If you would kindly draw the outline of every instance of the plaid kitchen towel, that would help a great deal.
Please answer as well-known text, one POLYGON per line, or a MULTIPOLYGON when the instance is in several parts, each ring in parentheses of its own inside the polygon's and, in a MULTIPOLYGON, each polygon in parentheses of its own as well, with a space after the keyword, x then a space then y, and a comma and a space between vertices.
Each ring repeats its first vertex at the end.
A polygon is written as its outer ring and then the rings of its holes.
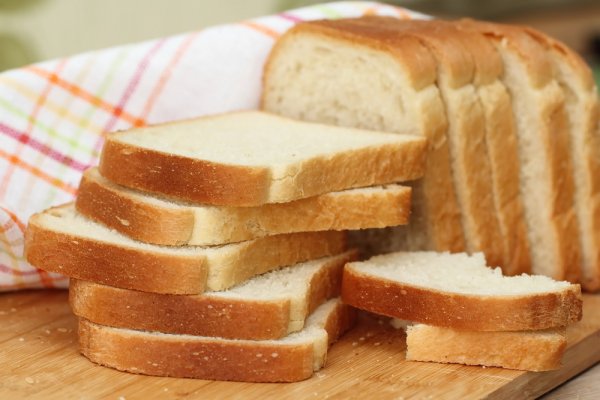
POLYGON ((369 14, 393 16, 403 18, 420 18, 424 16, 404 9, 372 2, 339 2, 313 6, 265 17, 137 44, 97 51, 33 65, 0 74, 0 291, 37 287, 67 287, 68 279, 63 276, 38 270, 29 265, 23 258, 24 230, 31 214, 74 199, 82 171, 97 164, 105 133, 133 127, 235 110, 257 108, 263 63, 276 38, 299 21, 329 18, 356 17, 369 14))

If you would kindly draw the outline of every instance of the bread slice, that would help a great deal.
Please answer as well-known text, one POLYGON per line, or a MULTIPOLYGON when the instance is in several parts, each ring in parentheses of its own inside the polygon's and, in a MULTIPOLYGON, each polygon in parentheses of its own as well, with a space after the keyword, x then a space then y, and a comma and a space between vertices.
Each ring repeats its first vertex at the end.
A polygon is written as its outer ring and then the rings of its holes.
POLYGON ((96 363, 116 369, 140 374, 173 377, 256 382, 292 382, 306 379, 324 366, 328 347, 353 325, 354 315, 352 308, 343 304, 339 299, 332 299, 318 308, 309 317, 303 330, 277 340, 251 341, 187 335, 176 335, 132 330, 103 326, 83 319, 79 320, 79 332, 80 350, 87 358, 96 363))
POLYGON ((160 293, 183 294, 199 294, 206 290, 223 290, 257 275, 284 266, 320 257, 341 253, 345 246, 344 232, 320 232, 277 235, 229 245, 210 247, 169 247, 152 245, 138 242, 83 217, 76 213, 73 203, 60 207, 52 208, 31 217, 26 233, 25 255, 28 261, 36 267, 51 272, 58 272, 70 277, 122 288, 160 293))
POLYGON ((437 326, 480 331, 499 331, 536 330, 568 325, 582 318, 582 302, 580 285, 554 281, 548 277, 523 275, 509 277, 503 276, 499 268, 494 269, 486 267, 483 255, 479 253, 473 255, 426 252, 398 252, 374 257, 367 261, 350 263, 345 266, 342 287, 342 297, 345 302, 360 309, 396 318, 437 326))
POLYGON ((167 245, 215 245, 242 241, 275 234, 298 232, 374 228, 406 224, 409 218, 411 190, 408 186, 393 185, 352 189, 320 195, 287 203, 268 204, 256 207, 222 207, 174 202, 116 185, 100 175, 96 168, 84 172, 79 189, 76 205, 78 212, 92 219, 135 239, 148 243, 167 245))
POLYGON ((261 275, 228 290, 188 296, 150 293, 116 288, 85 281, 71 280, 69 289, 70 303, 74 314, 97 324, 131 329, 180 334, 254 340, 277 339, 303 328, 307 315, 328 299, 339 296, 343 267, 346 263, 356 259, 357 252, 351 251, 342 254, 306 262, 261 275))
POLYGON ((592 72, 586 62, 575 52, 560 42, 532 28, 524 28, 528 34, 544 47, 553 63, 556 78, 565 94, 565 104, 570 135, 570 148, 575 186, 575 201, 582 252, 582 273, 581 282, 584 289, 592 291, 600 290, 600 156, 598 152, 600 145, 600 129, 598 125, 600 108, 597 89, 592 72))
POLYGON ((101 155, 100 171, 103 176, 118 184, 183 200, 216 205, 243 206, 256 206, 268 203, 281 203, 339 190, 413 180, 422 176, 424 171, 426 142, 422 139, 411 135, 395 135, 302 122, 258 111, 246 111, 213 116, 116 133, 108 136, 101 155))
POLYGON ((268 111, 295 118, 337 125, 393 132, 410 132, 428 139, 428 154, 424 179, 414 182, 411 221, 407 227, 393 228, 394 236, 370 231, 374 238, 370 241, 376 251, 402 246, 411 249, 429 249, 463 251, 465 246, 457 200, 452 181, 445 109, 436 82, 436 61, 429 50, 413 37, 394 36, 377 24, 359 25, 347 19, 299 23, 277 41, 269 57, 264 70, 261 107, 268 111))
POLYGON ((442 363, 454 363, 472 365, 478 365, 532 371, 544 371, 558 369, 561 365, 561 359, 567 346, 566 331, 565 327, 538 331, 490 332, 484 332, 452 329, 420 324, 407 327, 407 346, 406 359, 413 361, 428 361, 442 363))
POLYGON ((457 23, 461 29, 471 32, 478 32, 490 40, 496 47, 504 62, 503 80, 511 96, 517 131, 520 167, 520 192, 522 197, 532 261, 532 273, 550 276, 559 280, 578 281, 581 263, 577 223, 574 208, 574 186, 569 133, 567 125, 564 94, 554 76, 551 62, 544 48, 520 28, 468 20, 457 23))
POLYGON ((462 225, 466 240, 466 248, 468 252, 484 251, 491 265, 501 265, 503 261, 503 243, 497 239, 500 234, 498 222, 494 206, 492 177, 486 142, 486 120, 475 83, 476 78, 488 74, 488 63, 476 63, 469 47, 478 44, 472 40, 472 35, 460 31, 451 23, 443 21, 405 20, 389 17, 365 17, 348 21, 361 26, 375 26, 391 35, 409 36, 417 39, 430 50, 437 62, 437 83, 445 107, 448 124, 447 135, 450 154, 450 166, 461 215, 462 225))

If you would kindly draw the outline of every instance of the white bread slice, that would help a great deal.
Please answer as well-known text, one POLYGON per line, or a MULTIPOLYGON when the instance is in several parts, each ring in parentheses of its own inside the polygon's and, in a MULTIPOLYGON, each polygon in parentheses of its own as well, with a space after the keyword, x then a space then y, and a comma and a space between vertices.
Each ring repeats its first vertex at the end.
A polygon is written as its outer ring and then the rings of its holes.
POLYGON ((492 265, 501 265, 503 261, 503 243, 497 239, 500 234, 497 216, 494 207, 492 178, 486 143, 486 124, 484 112, 474 82, 477 75, 477 66, 469 49, 471 37, 455 28, 452 24, 444 21, 404 20, 388 17, 365 17, 349 21, 362 26, 376 26, 392 35, 415 37, 430 50, 437 62, 437 83, 445 107, 448 124, 447 135, 450 153, 450 166, 457 196, 466 243, 466 250, 470 252, 484 251, 492 265))
POLYGON ((351 307, 345 305, 338 299, 332 299, 318 308, 309 317, 303 330, 277 340, 251 341, 187 335, 176 335, 132 330, 102 326, 83 319, 79 321, 80 352, 93 362, 119 370, 148 375, 219 380, 254 382, 290 382, 304 380, 323 367, 325 363, 328 347, 353 325, 354 313, 351 307))
POLYGON ((426 361, 442 363, 453 363, 494 367, 533 371, 546 371, 560 368, 561 360, 567 345, 566 332, 565 327, 538 331, 484 332, 452 329, 420 324, 407 327, 407 346, 406 359, 413 361, 426 361))
POLYGON ((581 283, 583 288, 590 291, 600 290, 600 156, 598 152, 600 147, 599 104, 597 89, 592 72, 586 62, 575 52, 560 42, 530 28, 523 28, 545 48, 554 65, 555 75, 565 94, 565 101, 571 141, 571 158, 573 162, 573 174, 575 185, 575 200, 582 251, 582 272, 581 283))
POLYGON ((34 266, 50 272, 57 272, 73 278, 129 289, 160 293, 183 294, 199 294, 206 290, 222 290, 244 281, 254 276, 281 267, 342 252, 345 246, 344 232, 328 232, 296 233, 271 236, 239 243, 212 247, 201 247, 197 246, 175 247, 157 246, 135 241, 103 226, 93 222, 76 213, 73 203, 60 207, 52 208, 32 217, 27 228, 25 250, 26 259, 34 266))
POLYGON ((371 243, 376 251, 387 250, 401 245, 411 249, 464 250, 464 236, 461 228, 460 213, 454 190, 450 168, 450 156, 446 134, 447 125, 445 109, 436 82, 436 62, 429 50, 413 37, 392 37, 387 30, 377 25, 362 26, 346 20, 316 21, 298 24, 283 35, 276 43, 265 66, 261 107, 268 111, 295 118, 343 126, 394 132, 413 132, 428 139, 428 155, 424 178, 414 183, 411 219, 409 226, 391 229, 395 237, 375 231, 370 231, 373 236, 371 243))
POLYGON ((80 184, 76 205, 78 212, 90 218, 137 240, 149 243, 167 245, 215 245, 248 240, 269 235, 296 232, 374 228, 407 224, 409 219, 411 188, 398 185, 392 185, 352 189, 320 195, 287 203, 268 204, 256 207, 221 207, 169 201, 164 198, 149 195, 117 185, 101 176, 95 167, 84 173, 80 184))
MULTIPOLYGON (((494 206, 498 220, 500 233, 496 240, 503 241, 503 254, 501 266, 504 274, 511 275, 531 272, 531 258, 524 219, 522 202, 519 187, 520 176, 516 130, 510 95, 501 80, 504 68, 502 60, 495 47, 480 35, 467 32, 463 46, 471 52, 475 66, 474 84, 486 119, 485 136, 490 167, 494 206)), ((490 264, 494 264, 488 259, 490 264)))
POLYGON ((103 149, 99 167, 102 175, 118 184, 183 200, 216 205, 247 206, 286 202, 334 191, 412 180, 421 177, 424 173, 426 141, 413 135, 394 135, 297 121, 258 111, 245 111, 206 117, 116 133, 108 136, 103 149))
POLYGON ((578 230, 573 197, 574 187, 569 135, 566 118, 564 95, 559 83, 554 79, 552 64, 544 48, 520 28, 468 20, 462 20, 457 24, 461 29, 482 34, 495 45, 504 62, 503 80, 511 96, 517 131, 520 166, 520 191, 523 202, 532 261, 532 272, 549 276, 559 280, 578 281, 581 265, 578 230))
POLYGON ((356 259, 357 252, 351 251, 342 254, 302 263, 258 276, 228 290, 188 296, 150 293, 117 288, 79 280, 71 280, 69 291, 70 303, 74 314, 97 324, 122 328, 180 334, 254 340, 277 339, 303 328, 307 315, 328 299, 339 296, 343 267, 346 263, 356 259))
POLYGON ((517 276, 503 276, 499 268, 494 269, 486 267, 483 255, 478 253, 471 256, 463 253, 407 252, 398 252, 374 257, 367 261, 350 263, 345 266, 342 287, 342 297, 345 302, 360 309, 396 318, 427 324, 466 330, 493 331, 537 330, 566 325, 581 319, 582 311, 581 289, 579 285, 556 281, 544 276, 521 275, 517 276))

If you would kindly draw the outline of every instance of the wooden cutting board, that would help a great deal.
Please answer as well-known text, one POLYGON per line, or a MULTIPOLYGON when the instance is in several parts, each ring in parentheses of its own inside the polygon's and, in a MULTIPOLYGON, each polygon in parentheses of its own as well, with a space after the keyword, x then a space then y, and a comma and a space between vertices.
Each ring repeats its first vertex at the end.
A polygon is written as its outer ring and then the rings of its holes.
POLYGON ((31 291, 0 295, 0 399, 68 399, 72 398, 147 399, 215 398, 238 399, 282 399, 286 398, 313 399, 406 399, 413 398, 450 399, 483 398, 507 399, 536 397, 550 390, 600 360, 600 295, 584 295, 584 319, 568 331, 569 346, 561 369, 553 372, 535 373, 489 368, 410 362, 404 360, 405 337, 402 331, 397 331, 382 323, 363 323, 345 336, 330 350, 327 367, 307 381, 289 384, 258 384, 150 377, 120 372, 94 365, 77 352, 76 321, 69 309, 66 291, 31 291))

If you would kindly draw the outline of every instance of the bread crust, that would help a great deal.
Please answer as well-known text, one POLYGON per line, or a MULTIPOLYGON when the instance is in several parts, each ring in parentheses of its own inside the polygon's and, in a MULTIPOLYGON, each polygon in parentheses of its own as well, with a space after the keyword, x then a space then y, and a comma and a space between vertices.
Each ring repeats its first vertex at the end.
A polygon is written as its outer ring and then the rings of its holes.
MULTIPOLYGON (((306 379, 323 366, 326 354, 314 349, 315 345, 310 341, 292 344, 286 344, 269 341, 226 340, 218 338, 153 334, 103 326, 80 318, 79 325, 80 352, 93 362, 123 371, 147 375, 250 382, 292 382, 306 379)), ((328 317, 324 327, 330 344, 354 324, 354 313, 351 307, 338 303, 334 311, 328 317)))
POLYGON ((246 167, 195 159, 128 144, 119 140, 119 132, 107 137, 101 156, 99 170, 104 177, 120 185, 177 199, 205 204, 248 207, 272 203, 287 202, 337 190, 414 180, 423 176, 427 143, 417 138, 408 142, 372 146, 335 153, 328 157, 315 157, 294 166, 294 173, 281 179, 272 176, 272 170, 268 167, 246 167))
POLYGON ((483 332, 460 330, 424 325, 418 325, 407 328, 407 348, 406 359, 416 361, 429 361, 443 363, 456 363, 470 365, 479 365, 531 371, 545 371, 558 369, 561 365, 561 360, 567 345, 565 328, 548 331, 536 332, 527 331, 523 332, 483 332))
POLYGON ((190 296, 149 293, 111 287, 90 282, 71 279, 69 290, 70 305, 75 315, 100 325, 139 330, 178 334, 254 340, 277 339, 282 337, 303 326, 295 321, 292 327, 292 318, 304 318, 325 301, 339 295, 343 267, 345 263, 356 259, 356 252, 349 252, 329 260, 312 278, 303 305, 303 315, 292 316, 290 312, 290 298, 285 296, 275 299, 225 297, 208 293, 190 296))
POLYGON ((259 207, 215 207, 196 209, 202 214, 196 214, 193 204, 167 207, 143 201, 126 190, 98 177, 96 171, 87 171, 82 178, 76 202, 77 210, 86 216, 137 240, 149 243, 165 245, 214 245, 243 241, 274 234, 315 231, 373 228, 407 224, 409 218, 411 194, 411 188, 395 186, 375 192, 353 194, 344 192, 330 193, 286 203, 267 204, 259 207), (196 237, 192 236, 196 229, 196 237), (210 219, 203 220, 203 216, 210 219))
MULTIPOLYGON (((284 266, 343 252, 346 245, 345 232, 305 232, 271 236, 229 246, 230 251, 210 256, 211 247, 197 254, 173 254, 163 248, 156 246, 145 249, 128 247, 120 244, 57 231, 44 225, 39 213, 31 218, 25 236, 25 257, 33 265, 46 271, 60 273, 73 278, 126 289, 169 294, 199 294, 206 290, 222 290, 244 281, 253 276, 284 266)), ((44 213, 53 213, 52 208, 44 213)))
MULTIPOLYGON (((438 93, 421 112, 428 114, 422 120, 423 131, 428 140, 428 155, 424 178, 413 184, 413 220, 408 227, 396 230, 394 234, 409 241, 412 239, 413 226, 419 225, 418 230, 425 231, 429 242, 426 247, 438 250, 465 251, 464 237, 460 220, 460 214, 449 168, 450 163, 447 138, 445 134, 447 123, 441 100, 438 93), (426 220, 421 221, 421 214, 426 220)), ((296 25, 277 41, 266 63, 263 76, 263 92, 261 100, 261 108, 268 109, 267 94, 274 67, 287 44, 299 35, 311 35, 321 37, 325 40, 341 41, 388 54, 396 60, 399 68, 416 91, 435 85, 436 73, 436 62, 429 50, 413 37, 390 35, 388 30, 377 24, 359 24, 353 19, 313 21, 296 25)))
POLYGON ((443 292, 438 290, 423 288, 366 274, 356 270, 351 263, 345 266, 342 284, 342 298, 344 302, 360 309, 396 318, 431 325, 459 329, 479 331, 504 331, 537 330, 563 326, 579 321, 582 316, 582 300, 580 286, 575 284, 560 292, 525 295, 503 296, 480 296, 443 292))

